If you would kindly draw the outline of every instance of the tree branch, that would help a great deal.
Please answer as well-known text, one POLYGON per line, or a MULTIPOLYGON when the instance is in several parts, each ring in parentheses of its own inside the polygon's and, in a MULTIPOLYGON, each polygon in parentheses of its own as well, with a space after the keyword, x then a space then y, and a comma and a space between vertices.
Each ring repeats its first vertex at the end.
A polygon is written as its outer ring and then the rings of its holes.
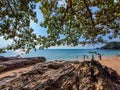
MULTIPOLYGON (((92 24, 94 33, 95 31, 93 38, 94 39, 95 39, 96 30, 95 25, 94 18, 93 20, 92 13, 89 8, 89 5, 88 5, 86 0, 83 0, 84 3, 90 16, 90 17, 92 24)), ((94 42, 94 40, 92 41, 94 42)))
POLYGON ((9 0, 6 0, 8 5, 10 8, 14 16, 16 17, 16 15, 13 10, 10 4, 9 0))
POLYGON ((1 1, 0 0, 0 5, 3 5, 1 1))
POLYGON ((15 7, 16 3, 15 0, 13 0, 15 10, 17 11, 17 8, 15 7))
POLYGON ((60 25, 63 25, 64 20, 66 16, 67 11, 68 11, 70 8, 72 12, 73 10, 72 5, 72 1, 70 0, 68 0, 68 2, 66 10, 64 13, 64 15, 62 19, 62 24, 60 25))

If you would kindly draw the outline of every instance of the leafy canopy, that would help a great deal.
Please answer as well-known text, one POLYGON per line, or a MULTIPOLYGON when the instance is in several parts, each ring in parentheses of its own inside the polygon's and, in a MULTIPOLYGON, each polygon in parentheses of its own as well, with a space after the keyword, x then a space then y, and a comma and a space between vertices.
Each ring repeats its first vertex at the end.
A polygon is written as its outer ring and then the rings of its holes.
POLYGON ((33 48, 35 47, 35 43, 34 43, 36 36, 37 35, 33 34, 33 30, 34 29, 30 28, 30 20, 35 20, 33 21, 37 22, 36 13, 34 10, 36 6, 36 4, 34 0, 0 0, 0 36, 4 36, 2 37, 6 40, 12 39, 13 41, 12 45, 10 45, 6 48, 9 49, 13 49, 24 48, 22 49, 27 48, 33 48))
POLYGON ((29 50, 32 48, 36 48, 34 47, 39 44, 40 48, 47 48, 51 46, 59 45, 63 44, 64 45, 71 45, 75 46, 79 44, 81 44, 85 45, 86 43, 91 44, 97 43, 100 42, 104 42, 103 37, 104 36, 108 34, 108 36, 110 39, 118 37, 120 34, 120 1, 118 0, 35 0, 1 0, 0 3, 0 36, 3 36, 5 40, 12 39, 13 39, 13 43, 12 45, 7 48, 9 49, 26 48, 29 50), (47 37, 34 34, 32 28, 30 28, 30 20, 34 20, 37 24, 37 19, 35 10, 36 4, 36 3, 40 3, 40 10, 41 10, 43 14, 44 20, 40 25, 41 26, 47 28, 47 33, 48 33, 47 37))

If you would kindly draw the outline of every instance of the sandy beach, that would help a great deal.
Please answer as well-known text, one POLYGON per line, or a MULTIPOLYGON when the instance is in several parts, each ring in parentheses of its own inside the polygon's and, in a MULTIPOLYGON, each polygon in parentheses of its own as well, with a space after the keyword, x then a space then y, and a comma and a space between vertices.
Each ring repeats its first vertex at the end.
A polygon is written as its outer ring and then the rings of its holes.
POLYGON ((13 70, 1 73, 0 75, 0 79, 4 77, 10 76, 14 76, 22 74, 30 71, 33 67, 34 66, 27 66, 29 67, 25 67, 13 70))
MULTIPOLYGON (((114 70, 120 75, 120 56, 107 56, 109 57, 103 56, 101 61, 100 59, 99 61, 99 58, 95 58, 95 60, 96 60, 102 64, 103 65, 113 69, 114 70)), ((86 60, 91 60, 91 58, 89 58, 84 60, 88 61, 86 60)), ((78 58, 78 60, 79 60, 79 59, 78 58)))
POLYGON ((103 57, 102 60, 98 60, 101 64, 111 68, 114 70, 120 75, 120 57, 112 56, 114 57, 103 57))

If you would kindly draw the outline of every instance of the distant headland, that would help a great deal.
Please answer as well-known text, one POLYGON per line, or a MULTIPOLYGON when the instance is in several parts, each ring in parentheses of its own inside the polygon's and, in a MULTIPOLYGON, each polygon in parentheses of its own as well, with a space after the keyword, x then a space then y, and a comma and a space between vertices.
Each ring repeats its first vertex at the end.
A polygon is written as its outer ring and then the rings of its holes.
POLYGON ((116 49, 116 50, 120 49, 120 42, 110 42, 108 43, 104 46, 99 49, 116 49))

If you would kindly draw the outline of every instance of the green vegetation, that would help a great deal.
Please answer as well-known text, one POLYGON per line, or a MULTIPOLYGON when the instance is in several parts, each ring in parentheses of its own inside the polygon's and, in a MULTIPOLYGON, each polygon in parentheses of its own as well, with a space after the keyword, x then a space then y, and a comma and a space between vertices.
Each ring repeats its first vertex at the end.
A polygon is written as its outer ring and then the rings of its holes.
POLYGON ((5 53, 7 51, 4 51, 4 50, 0 48, 0 53, 5 53))
POLYGON ((35 10, 36 4, 34 0, 0 0, 0 36, 1 36, 6 40, 12 39, 13 41, 12 45, 10 45, 6 48, 9 49, 15 49, 24 48, 22 49, 29 48, 27 49, 32 48, 34 48, 36 44, 34 42, 35 38, 36 40, 36 36, 33 32, 33 30, 34 29, 30 28, 30 20, 35 20, 33 21, 37 22, 36 13, 34 10, 35 10))
MULTIPOLYGON (((8 45, 7 49, 17 49, 21 48, 24 49, 28 49, 28 51, 33 48, 37 45, 41 48, 47 48, 51 46, 62 45, 70 45, 75 46, 80 44, 84 45, 87 44, 104 43, 103 37, 107 34, 110 39, 118 37, 120 33, 120 5, 120 1, 118 0, 65 0, 65 2, 59 3, 63 0, 11 0, 0 0, 0 36, 2 36, 6 40, 12 39, 13 41, 12 45, 8 45), (32 20, 39 24, 36 15, 35 7, 36 8, 36 3, 40 3, 40 9, 43 13, 44 21, 40 23, 40 26, 45 27, 47 30, 48 35, 46 36, 37 36, 37 35, 33 33, 33 29, 30 26, 30 20, 32 20), (92 10, 95 9, 97 10, 92 10)), ((40 19, 43 16, 39 16, 40 19)))
POLYGON ((105 45, 106 46, 101 47, 101 49, 116 49, 116 50, 120 49, 120 42, 110 42, 105 45))

